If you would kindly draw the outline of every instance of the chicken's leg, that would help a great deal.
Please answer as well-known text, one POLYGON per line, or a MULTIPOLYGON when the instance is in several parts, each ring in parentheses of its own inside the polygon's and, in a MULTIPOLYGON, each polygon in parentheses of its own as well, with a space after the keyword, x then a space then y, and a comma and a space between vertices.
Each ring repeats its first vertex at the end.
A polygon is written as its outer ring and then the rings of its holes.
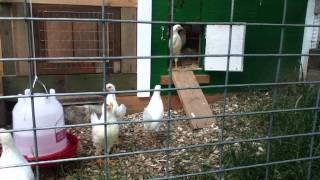
POLYGON ((177 71, 178 67, 177 65, 178 61, 178 58, 176 58, 174 59, 175 63, 175 68, 177 71))

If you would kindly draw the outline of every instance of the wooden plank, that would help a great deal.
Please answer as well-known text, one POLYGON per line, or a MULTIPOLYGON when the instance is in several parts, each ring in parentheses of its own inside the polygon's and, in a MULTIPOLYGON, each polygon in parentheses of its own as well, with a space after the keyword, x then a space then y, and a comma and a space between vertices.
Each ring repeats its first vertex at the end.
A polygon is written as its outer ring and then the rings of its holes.
MULTIPOLYGON (((137 25, 134 23, 121 23, 121 55, 124 56, 136 56, 136 47, 137 35, 136 37, 137 29, 137 25)), ((136 73, 137 71, 137 63, 136 59, 126 59, 122 61, 121 62, 121 72, 124 73, 136 73)), ((136 20, 137 18, 137 13, 136 8, 121 8, 121 19, 128 20, 136 20)))
POLYGON ((310 81, 319 81, 320 79, 320 70, 313 69, 309 69, 307 73, 307 80, 310 81))
MULTIPOLYGON (((67 22, 46 22, 45 25, 46 37, 41 40, 46 40, 46 46, 39 47, 45 49, 45 55, 49 57, 70 57, 74 56, 78 57, 93 56, 98 56, 98 44, 97 40, 98 36, 97 31, 98 31, 96 23, 78 22, 73 23, 67 22)), ((53 62, 41 62, 37 63, 38 74, 68 74, 91 73, 95 73, 95 66, 94 62, 82 62, 58 61, 53 62)))
MULTIPOLYGON (((51 87, 56 89, 56 92, 62 93, 63 92, 93 92, 100 91, 105 86, 102 86, 103 78, 103 74, 74 74, 70 75, 39 75, 39 78, 45 83, 47 87, 51 87)), ((108 81, 115 84, 118 90, 128 90, 128 89, 132 90, 136 89, 136 82, 137 77, 136 74, 109 74, 108 77, 108 81)), ((28 85, 28 76, 7 76, 4 78, 5 86, 5 94, 16 94, 23 93, 23 91, 28 85)), ((36 87, 36 91, 40 90, 41 93, 43 90, 38 84, 36 87)))
MULTIPOLYGON (((99 50, 98 31, 99 31, 97 23, 87 22, 74 22, 73 25, 72 34, 73 32, 73 38, 72 43, 73 41, 74 56, 79 57, 99 56, 99 50)), ((96 63, 94 62, 81 62, 83 70, 84 69, 91 69, 88 71, 95 72, 96 72, 96 63)))
MULTIPOLYGON (((4 88, 3 90, 4 86, 3 83, 4 69, 3 63, 1 60, 0 65, 0 96, 4 95, 4 88)), ((2 44, 1 44, 2 42, 0 38, 0 58, 4 57, 3 56, 2 51, 2 44)))
MULTIPOLYGON (((2 39, 2 53, 3 57, 14 57, 13 54, 13 49, 12 30, 12 21, 1 21, 0 36, 2 39)), ((11 4, 0 4, 0 17, 8 17, 12 16, 11 4)), ((14 75, 15 73, 15 63, 13 60, 12 62, 8 62, 4 63, 6 74, 10 75, 14 75)))
MULTIPOLYGON (((178 90, 178 94, 183 106, 187 116, 194 118, 204 116, 213 116, 212 110, 211 110, 209 105, 201 89, 193 89, 189 90, 178 90)), ((199 84, 196 79, 192 71, 174 71, 173 74, 173 82, 175 86, 175 87, 180 88, 195 87, 199 87, 199 84)), ((196 129, 208 127, 213 123, 215 122, 214 118, 207 118, 205 119, 194 119, 190 121, 192 129, 196 129)))
POLYGON ((319 14, 320 12, 320 0, 315 0, 315 5, 314 14, 319 14))
MULTIPOLYGON (((148 104, 150 100, 150 98, 140 98, 136 96, 118 96, 117 98, 118 102, 126 105, 128 112, 128 114, 143 112, 144 109, 148 104)), ((178 96, 172 96, 172 109, 181 109, 182 107, 178 96)), ((162 96, 162 98, 165 110, 168 110, 168 97, 166 96, 162 96)))
MULTIPOLYGON (((0 101, 0 126, 2 126, 6 125, 6 112, 5 103, 2 99, 2 101, 0 101)), ((3 79, 4 71, 3 66, 3 62, 0 62, 0 96, 3 96, 4 94, 4 90, 3 79)), ((0 58, 4 57, 3 56, 2 51, 1 38, 0 40, 0 58)))
MULTIPOLYGON (((101 6, 103 1, 104 0, 32 0, 32 3, 35 4, 50 4, 69 5, 77 5, 96 6, 101 6)), ((115 7, 137 7, 137 0, 110 0, 106 1, 106 6, 115 7)), ((0 0, 0 3, 22 3, 25 1, 23 0, 0 0)))
MULTIPOLYGON (((99 52, 98 33, 98 28, 97 23, 85 22, 74 22, 72 31, 73 35, 73 41, 72 39, 74 51, 74 56, 79 57, 99 56, 99 52)), ((64 37, 59 37, 62 38, 64 37)))
MULTIPOLYGON (((27 32, 27 24, 23 21, 14 21, 12 22, 13 48, 14 52, 13 53, 13 57, 29 57, 29 46, 28 41, 29 43, 27 32)), ((28 75, 29 71, 29 69, 28 62, 24 61, 22 62, 16 62, 16 75, 28 75)), ((13 16, 16 17, 24 16, 23 12, 24 12, 23 4, 17 4, 12 8, 13 12, 13 16)))
POLYGON ((113 73, 120 73, 121 71, 121 65, 120 61, 115 61, 111 64, 113 64, 112 69, 113 73))
MULTIPOLYGON (((1 78, 4 74, 3 62, 1 60, 0 62, 0 76, 1 78)), ((3 56, 2 51, 2 43, 1 45, 2 42, 0 38, 0 58, 4 57, 3 56)), ((3 93, 1 86, 2 88, 1 84, 2 86, 2 79, 0 79, 0 95, 2 91, 3 93)))
POLYGON ((46 28, 47 40, 46 38, 47 44, 47 56, 50 57, 72 57, 73 55, 73 38, 72 40, 73 34, 72 23, 68 22, 46 22, 46 28))
MULTIPOLYGON (((142 112, 144 109, 148 104, 150 100, 149 98, 140 98, 136 96, 118 96, 117 99, 120 103, 124 104, 127 106, 128 114, 137 113, 142 112)), ((179 97, 180 96, 172 96, 172 109, 179 110, 177 109, 182 109, 183 107, 182 103, 179 97)), ((224 96, 222 93, 220 94, 210 95, 206 96, 207 99, 209 103, 215 103, 215 102, 223 100, 224 96)), ((162 96, 162 98, 165 110, 167 111, 168 109, 168 96, 162 96)), ((230 94, 230 96, 237 95, 235 94, 230 94)), ((101 102, 103 101, 101 98, 101 102)))
MULTIPOLYGON (((319 56, 309 56, 308 59, 309 57, 308 62, 308 70, 312 69, 319 70, 320 70, 320 60, 319 56)), ((310 49, 309 52, 309 54, 315 54, 319 55, 320 53, 320 49, 318 48, 313 48, 315 49, 310 49)))
MULTIPOLYGON (((130 114, 142 112, 145 107, 146 107, 150 100, 149 98, 140 98, 136 96, 132 95, 119 96, 118 94, 117 99, 117 101, 122 104, 125 104, 127 108, 128 114, 130 114)), ((58 97, 59 101, 64 105, 78 105, 97 104, 102 104, 103 102, 103 97, 99 96, 60 96, 62 97, 58 97)), ((220 94, 208 95, 206 97, 207 101, 211 104, 211 103, 215 103, 218 101, 222 101, 224 97, 224 96, 221 92, 220 94)), ((181 109, 183 108, 182 104, 179 98, 179 96, 172 96, 172 109, 176 110, 181 109)), ((162 98, 165 110, 168 110, 168 96, 162 96, 162 98)), ((234 96, 238 94, 232 94, 231 92, 230 96, 234 96)))
MULTIPOLYGON (((35 33, 36 40, 35 43, 37 47, 36 52, 37 56, 44 57, 73 57, 71 56, 80 57, 99 56, 102 48, 101 37, 102 33, 101 30, 102 26, 95 22, 53 22, 40 22, 36 24, 35 33)), ((71 74, 94 73, 101 72, 101 61, 84 61, 78 62, 62 60, 61 61, 47 62, 38 62, 37 65, 38 74, 71 74)), ((99 7, 80 6, 64 6, 54 5, 50 6, 46 5, 34 5, 34 15, 38 17, 61 17, 59 18, 67 17, 74 18, 78 17, 87 18, 96 18, 100 17, 99 12, 99 7), (51 13, 58 11, 60 13, 51 13), (70 14, 69 12, 75 12, 70 14)), ((121 38, 120 25, 119 23, 110 23, 105 30, 106 40, 109 44, 105 46, 107 51, 112 56, 120 56, 121 54, 120 42, 121 38)), ((108 7, 107 14, 109 18, 120 19, 121 15, 120 8, 114 8, 108 7)), ((120 66, 117 66, 118 70, 115 68, 116 72, 120 72, 120 66)))
MULTIPOLYGON (((210 76, 205 74, 198 74, 200 75, 195 75, 196 79, 199 84, 209 84, 210 82, 210 76)), ((160 84, 163 85, 168 85, 169 78, 168 75, 163 75, 162 77, 161 75, 160 84)))

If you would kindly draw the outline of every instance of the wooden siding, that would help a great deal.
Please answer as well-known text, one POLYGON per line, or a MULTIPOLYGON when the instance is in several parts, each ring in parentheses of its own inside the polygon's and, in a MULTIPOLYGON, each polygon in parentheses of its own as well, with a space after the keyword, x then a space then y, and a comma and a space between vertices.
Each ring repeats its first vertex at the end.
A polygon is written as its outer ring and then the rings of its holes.
MULTIPOLYGON (((103 74, 71 74, 69 75, 39 75, 39 78, 45 83, 48 88, 55 88, 57 93, 70 92, 93 92, 100 91, 104 88, 103 81, 103 74)), ((5 88, 4 89, 4 94, 9 95, 23 93, 24 89, 28 88, 28 76, 5 76, 4 79, 5 88)), ((108 77, 108 82, 115 84, 118 90, 132 90, 136 89, 136 74, 111 74, 108 77)), ((43 88, 37 85, 35 88, 37 92, 43 92, 43 88)))
MULTIPOLYGON (((102 25, 95 22, 35 22, 35 31, 36 53, 38 57, 97 57, 101 55, 103 49, 101 37, 102 35, 102 25)), ((61 61, 41 62, 37 63, 37 70, 39 74, 72 74, 95 73, 102 72, 102 62, 84 61, 79 62, 61 61)), ((84 7, 76 6, 57 6, 39 5, 34 7, 34 16, 39 17, 66 17, 89 18, 101 18, 101 11, 100 7, 92 7, 88 6, 84 7)), ((105 41, 106 43, 105 47, 106 55, 115 56, 121 55, 121 46, 120 41, 121 37, 120 28, 120 24, 116 23, 110 23, 105 26, 105 41)), ((106 12, 105 16, 109 18, 120 19, 121 17, 121 13, 120 8, 110 8, 110 6, 106 12)), ((110 72, 114 73, 118 73, 120 68, 118 65, 121 62, 113 61, 109 64, 111 68, 110 72)))
MULTIPOLYGON (((0 61, 0 96, 4 95, 4 87, 3 83, 4 69, 4 65, 2 61, 0 61)), ((2 52, 2 47, 1 42, 2 42, 0 38, 0 58, 1 58, 3 57, 2 52)))
MULTIPOLYGON (((35 4, 51 4, 58 5, 56 4, 63 5, 76 5, 95 6, 101 6, 103 2, 102 0, 32 0, 32 3, 35 4)), ((115 7, 136 7, 137 5, 137 0, 109 0, 107 1, 106 2, 106 6, 115 7)), ((24 3, 24 0, 0 0, 0 3, 24 3)))
MULTIPOLYGON (((148 104, 150 100, 149 98, 140 98, 136 96, 132 95, 128 96, 122 96, 118 95, 117 98, 118 103, 125 104, 127 108, 127 114, 138 113, 142 112, 144 109, 148 104)), ((64 105, 68 106, 69 105, 74 105, 93 104, 102 104, 103 102, 103 97, 99 96, 77 96, 79 97, 71 96, 60 96, 62 97, 58 97, 59 101, 64 105)), ((209 104, 210 103, 214 103, 218 101, 222 101, 224 96, 223 94, 217 94, 213 95, 207 95, 206 98, 209 104)), ((183 107, 181 102, 178 96, 172 96, 171 99, 172 104, 171 108, 174 109, 182 109, 183 107)), ((165 110, 168 110, 168 96, 162 96, 161 95, 165 110)), ((234 93, 229 96, 235 96, 239 94, 234 94, 234 93)))
MULTIPOLYGON (((137 25, 134 23, 122 23, 121 26, 121 55, 124 56, 136 56, 137 45, 136 40, 137 42, 137 35, 136 37, 137 29, 137 25)), ((124 73, 136 73, 137 71, 137 63, 136 59, 124 59, 121 63, 121 72, 124 73)), ((128 20, 136 20, 137 18, 137 12, 136 8, 121 8, 121 19, 128 20)))
MULTIPOLYGON (((3 100, 0 100, 0 126, 2 126, 6 124, 6 111, 5 104, 3 100)), ((0 96, 3 96, 4 94, 4 86, 3 81, 4 69, 3 62, 0 62, 0 96)), ((2 55, 1 37, 0 39, 0 58, 4 57, 2 55)))

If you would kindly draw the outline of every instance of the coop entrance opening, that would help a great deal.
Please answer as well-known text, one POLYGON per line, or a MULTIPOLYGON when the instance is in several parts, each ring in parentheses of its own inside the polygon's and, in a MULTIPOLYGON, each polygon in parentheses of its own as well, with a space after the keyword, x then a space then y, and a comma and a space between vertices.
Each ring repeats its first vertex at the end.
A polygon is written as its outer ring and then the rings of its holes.
MULTIPOLYGON (((201 25, 197 25, 181 24, 183 28, 183 30, 179 31, 179 34, 184 44, 181 50, 181 55, 199 55, 201 54, 201 50, 203 31, 204 27, 201 25)), ((201 69, 201 57, 182 57, 184 58, 179 58, 178 63, 178 67, 184 70, 197 70, 201 69)), ((173 62, 173 68, 174 66, 174 60, 173 62)))

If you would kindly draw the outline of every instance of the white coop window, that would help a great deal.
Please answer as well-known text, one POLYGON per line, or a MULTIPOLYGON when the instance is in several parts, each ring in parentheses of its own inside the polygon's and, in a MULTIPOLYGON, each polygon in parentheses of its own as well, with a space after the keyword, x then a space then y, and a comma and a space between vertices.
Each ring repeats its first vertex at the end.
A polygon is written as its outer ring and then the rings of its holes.
MULTIPOLYGON (((229 39, 230 25, 207 25, 206 30, 206 42, 205 53, 212 55, 224 55, 228 54, 229 43, 229 39)), ((230 54, 244 54, 245 30, 245 25, 232 25, 231 49, 230 54)), ((206 71, 227 71, 227 56, 222 57, 205 57, 204 62, 204 67, 206 71)), ((229 71, 243 72, 243 57, 241 56, 238 57, 234 56, 230 57, 229 66, 229 71)))

